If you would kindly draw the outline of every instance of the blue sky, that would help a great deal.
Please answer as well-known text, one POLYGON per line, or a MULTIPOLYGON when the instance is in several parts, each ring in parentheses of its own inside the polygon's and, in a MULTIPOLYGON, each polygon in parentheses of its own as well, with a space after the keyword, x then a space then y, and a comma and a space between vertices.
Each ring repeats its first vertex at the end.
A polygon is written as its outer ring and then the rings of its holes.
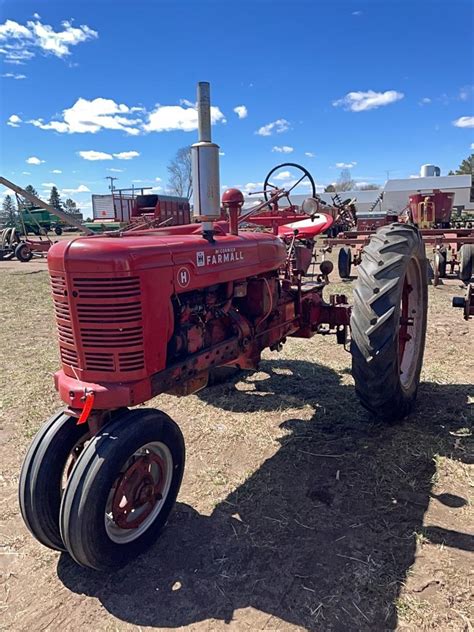
POLYGON ((472 0, 321 0, 189 1, 97 0, 93 1, 3 0, 0 5, 1 108, 0 113, 1 144, 0 173, 23 186, 31 182, 41 193, 55 183, 65 197, 72 196, 87 213, 91 192, 106 192, 106 175, 118 176, 117 186, 130 186, 132 182, 166 188, 168 162, 178 148, 196 141, 194 102, 196 81, 210 80, 214 113, 213 139, 222 147, 221 184, 246 186, 261 182, 271 167, 286 160, 305 164, 320 186, 336 180, 343 164, 352 165, 352 176, 360 182, 383 183, 389 170, 391 179, 417 174, 422 163, 433 162, 445 173, 470 154, 474 138, 473 99, 472 0))

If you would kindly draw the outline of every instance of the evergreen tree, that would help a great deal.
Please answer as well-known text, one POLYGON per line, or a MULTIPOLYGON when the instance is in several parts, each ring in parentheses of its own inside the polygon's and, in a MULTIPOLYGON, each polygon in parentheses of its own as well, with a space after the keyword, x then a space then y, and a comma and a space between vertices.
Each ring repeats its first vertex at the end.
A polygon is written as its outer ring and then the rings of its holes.
POLYGON ((64 204, 64 208, 65 212, 70 213, 76 213, 77 211, 77 205, 75 201, 70 198, 67 198, 64 204))
POLYGON ((54 207, 55 209, 62 210, 62 203, 58 190, 56 186, 52 186, 51 191, 49 201, 48 201, 50 205, 54 207))
MULTIPOLYGON (((25 198, 22 198, 21 202, 22 202, 21 206, 26 209, 30 209, 35 207, 35 206, 32 202, 25 198)), ((25 187, 25 191, 37 197, 38 197, 38 193, 34 187, 30 184, 25 187)))
POLYGON ((468 158, 464 159, 457 170, 453 172, 452 169, 447 175, 474 175, 474 154, 471 154, 468 158))
POLYGON ((33 185, 30 184, 26 186, 25 191, 29 193, 38 197, 38 193, 36 190, 33 186, 33 185))
POLYGON ((16 208, 13 200, 10 195, 6 195, 3 202, 2 207, 2 211, 1 215, 0 222, 3 226, 14 226, 16 223, 16 208))

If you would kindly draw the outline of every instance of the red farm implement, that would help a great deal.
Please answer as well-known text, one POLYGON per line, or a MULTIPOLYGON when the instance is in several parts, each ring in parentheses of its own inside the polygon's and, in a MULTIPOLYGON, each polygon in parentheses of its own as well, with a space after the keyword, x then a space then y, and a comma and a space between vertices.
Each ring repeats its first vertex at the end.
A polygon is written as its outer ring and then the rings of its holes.
POLYGON ((130 409, 163 392, 185 396, 207 386, 210 374, 221 366, 257 370, 263 349, 279 351, 290 337, 309 338, 317 334, 334 334, 341 345, 350 345, 356 392, 363 406, 383 423, 408 416, 415 403, 423 357, 427 309, 426 261, 423 241, 413 223, 383 226, 366 246, 352 308, 344 295, 327 292, 332 263, 323 261, 317 274, 307 277, 318 235, 339 220, 340 213, 324 212, 316 195, 304 202, 306 218, 276 227, 279 235, 251 228, 251 219, 288 196, 288 190, 272 187, 265 202, 243 214, 243 193, 233 188, 224 193, 221 204, 219 187, 219 147, 211 141, 209 84, 198 86, 199 140, 193 147, 194 213, 198 223, 113 233, 57 243, 50 250, 48 258, 62 366, 53 379, 65 407, 49 419, 34 439, 24 461, 20 478, 20 504, 23 517, 32 534, 47 547, 67 551, 80 565, 107 571, 123 565, 155 542, 176 500, 184 470, 184 439, 178 426, 162 411, 146 408, 130 409))
MULTIPOLYGON (((417 194, 410 196, 406 214, 406 219, 418 227, 425 245, 430 246, 433 255, 432 259, 433 279, 434 285, 438 285, 440 279, 449 274, 457 274, 463 282, 468 283, 471 279, 474 263, 474 228, 456 228, 456 224, 452 222, 451 215, 454 194, 436 190, 430 195, 417 194)), ((352 265, 359 265, 362 260, 362 254, 374 233, 376 228, 358 220, 357 228, 341 233, 334 238, 329 238, 324 241, 325 249, 330 251, 334 246, 341 246, 338 257, 338 267, 341 278, 349 278, 352 265)), ((388 224, 396 220, 392 215, 386 215, 382 224, 388 224)))

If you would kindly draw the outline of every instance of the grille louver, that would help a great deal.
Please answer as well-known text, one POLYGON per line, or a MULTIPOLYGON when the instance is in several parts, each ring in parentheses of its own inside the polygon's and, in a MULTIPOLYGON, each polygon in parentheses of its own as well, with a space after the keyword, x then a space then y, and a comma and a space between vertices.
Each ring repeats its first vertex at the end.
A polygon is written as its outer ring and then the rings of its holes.
POLYGON ((140 277, 96 278, 74 278, 69 296, 66 280, 62 275, 51 274, 51 284, 59 337, 61 360, 66 365, 88 371, 109 373, 113 372, 128 373, 144 370, 145 364, 143 338, 142 308, 140 298, 140 277), (80 342, 83 353, 79 356, 77 346, 80 342))

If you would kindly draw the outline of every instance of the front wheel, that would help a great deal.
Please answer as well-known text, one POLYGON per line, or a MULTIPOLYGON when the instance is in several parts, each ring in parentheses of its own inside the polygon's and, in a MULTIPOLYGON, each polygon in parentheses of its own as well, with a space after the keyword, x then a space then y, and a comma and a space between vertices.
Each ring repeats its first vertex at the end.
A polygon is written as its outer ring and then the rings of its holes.
POLYGON ((110 571, 124 565, 149 547, 155 541, 166 522, 175 502, 183 475, 185 459, 184 439, 178 426, 163 412, 151 409, 135 409, 120 416, 92 439, 80 458, 67 485, 62 500, 60 514, 61 534, 67 550, 76 561, 83 566, 103 571, 110 571))
POLYGON ((19 501, 22 517, 29 530, 38 541, 50 548, 57 550, 65 550, 59 527, 59 513, 62 494, 66 479, 70 474, 88 436, 87 427, 77 425, 75 419, 61 410, 50 418, 40 429, 30 446, 22 466, 19 485, 19 501))
POLYGON ((351 344, 352 368, 356 391, 363 406, 382 421, 390 422, 402 419, 410 413, 414 405, 420 378, 425 342, 427 318, 427 264, 424 245, 419 231, 410 225, 394 223, 378 230, 364 250, 354 291, 354 304, 351 319, 352 340, 351 344))

